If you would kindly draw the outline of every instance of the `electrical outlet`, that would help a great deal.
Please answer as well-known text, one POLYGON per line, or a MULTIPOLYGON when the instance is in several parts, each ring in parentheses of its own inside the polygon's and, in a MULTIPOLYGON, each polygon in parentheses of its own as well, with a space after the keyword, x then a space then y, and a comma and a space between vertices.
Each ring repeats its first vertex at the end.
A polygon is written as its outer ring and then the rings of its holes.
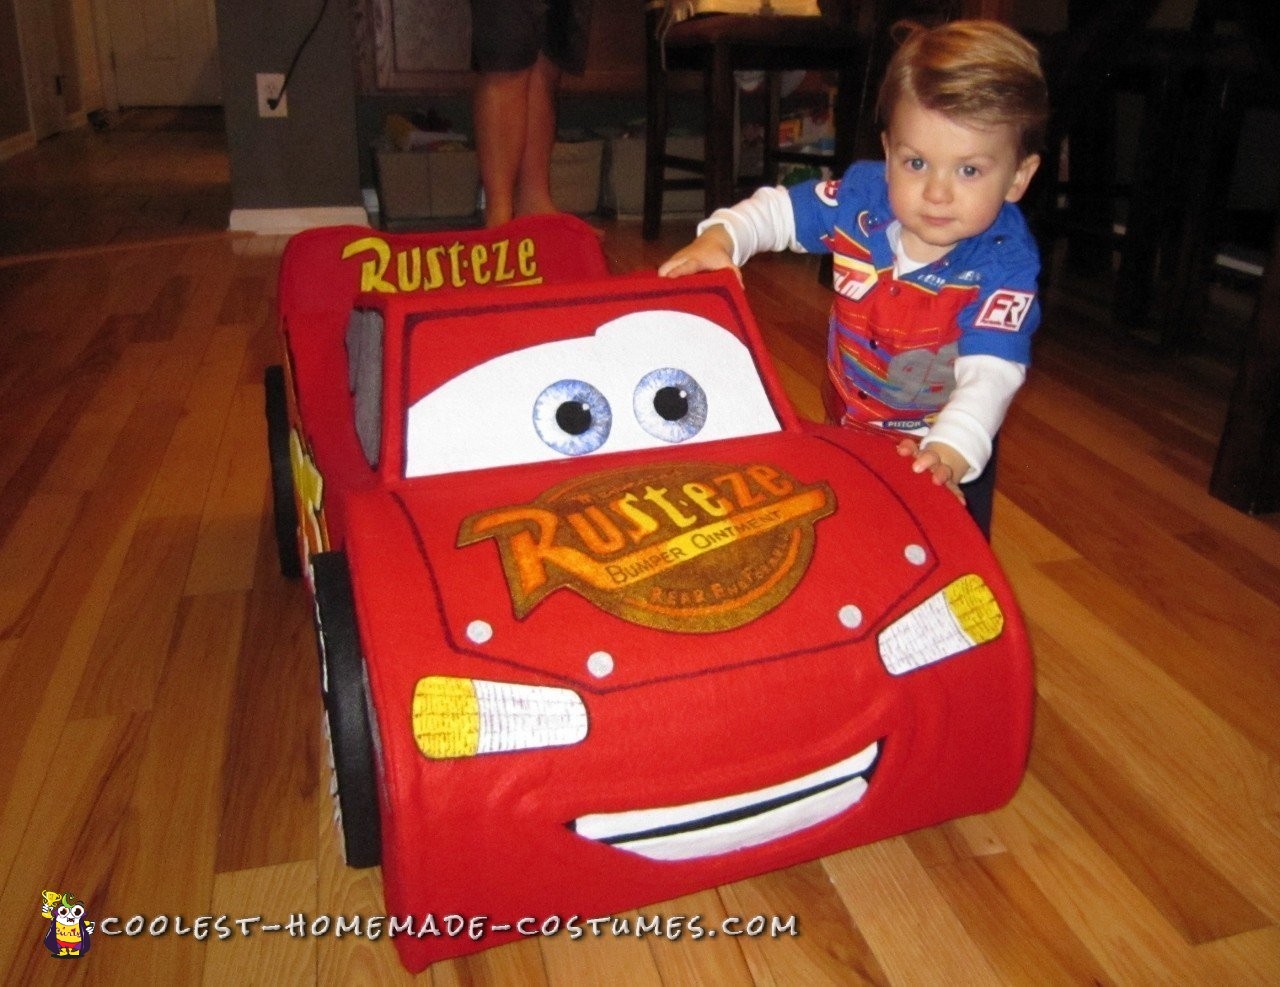
POLYGON ((258 115, 262 117, 287 117, 287 93, 280 95, 284 85, 284 75, 280 73, 257 73, 256 78, 258 115), (279 102, 272 108, 271 101, 278 98, 279 102))

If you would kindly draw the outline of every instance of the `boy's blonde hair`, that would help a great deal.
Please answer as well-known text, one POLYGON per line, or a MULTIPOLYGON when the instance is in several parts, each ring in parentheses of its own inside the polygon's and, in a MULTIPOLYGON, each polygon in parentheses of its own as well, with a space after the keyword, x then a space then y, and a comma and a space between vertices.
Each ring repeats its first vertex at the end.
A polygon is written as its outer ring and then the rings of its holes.
POLYGON ((1049 108, 1047 88, 1036 48, 1016 31, 994 20, 957 20, 930 28, 907 20, 894 25, 892 34, 901 40, 888 65, 878 96, 877 115, 886 126, 899 99, 909 95, 925 108, 954 119, 973 121, 983 126, 1010 125, 1017 130, 1021 159, 1041 150, 1049 108))

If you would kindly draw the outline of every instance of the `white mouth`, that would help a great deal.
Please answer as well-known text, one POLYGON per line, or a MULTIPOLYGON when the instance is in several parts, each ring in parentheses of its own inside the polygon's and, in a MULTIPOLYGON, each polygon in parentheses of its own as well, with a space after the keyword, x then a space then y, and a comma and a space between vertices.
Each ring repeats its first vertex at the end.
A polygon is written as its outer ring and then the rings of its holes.
POLYGON ((866 792, 880 754, 881 744, 875 741, 855 755, 810 774, 761 790, 683 805, 612 813, 583 815, 569 825, 579 835, 657 860, 676 861, 716 855, 769 842, 821 823, 858 803, 866 792))

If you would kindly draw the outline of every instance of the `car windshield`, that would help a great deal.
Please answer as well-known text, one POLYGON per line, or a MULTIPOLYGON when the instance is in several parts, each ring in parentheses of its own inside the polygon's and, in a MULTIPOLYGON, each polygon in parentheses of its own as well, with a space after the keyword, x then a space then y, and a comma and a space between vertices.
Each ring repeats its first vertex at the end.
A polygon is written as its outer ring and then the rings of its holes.
POLYGON ((748 347, 733 331, 701 315, 666 308, 627 312, 583 327, 579 335, 564 335, 564 323, 545 311, 538 315, 563 336, 488 357, 427 392, 409 407, 406 426, 406 475, 411 477, 587 455, 701 442, 779 431, 781 426, 748 347))

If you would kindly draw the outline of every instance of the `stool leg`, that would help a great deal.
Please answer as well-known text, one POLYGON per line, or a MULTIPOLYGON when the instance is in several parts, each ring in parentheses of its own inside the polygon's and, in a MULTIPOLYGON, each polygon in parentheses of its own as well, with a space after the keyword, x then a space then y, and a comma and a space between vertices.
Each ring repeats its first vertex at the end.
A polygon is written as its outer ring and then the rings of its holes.
POLYGON ((838 179, 853 161, 862 111, 861 102, 861 80, 866 67, 861 63, 844 67, 839 70, 837 78, 837 90, 833 108, 834 154, 832 164, 832 177, 838 179))
POLYGON ((669 79, 661 61, 661 55, 653 38, 651 26, 646 77, 646 102, 647 106, 642 221, 642 236, 646 241, 657 238, 662 218, 668 114, 669 79))
POLYGON ((766 186, 774 186, 778 184, 779 174, 779 162, 778 157, 779 145, 781 77, 779 72, 770 70, 766 73, 765 94, 765 116, 763 140, 763 161, 762 184, 766 186))
POLYGON ((1280 224, 1277 224, 1244 352, 1244 358, 1234 385, 1209 487, 1211 494, 1238 509, 1252 513, 1268 513, 1280 510, 1280 391, 1280 224))
POLYGON ((718 44, 713 47, 711 65, 704 77, 706 90, 705 205, 707 214, 722 206, 731 205, 734 200, 734 153, 733 142, 735 105, 734 98, 734 78, 727 46, 718 44))
POLYGON ((1187 151, 1191 159, 1187 179, 1183 187, 1188 190, 1183 224, 1178 234, 1174 268, 1168 292, 1163 293, 1164 309, 1159 314, 1159 343, 1168 350, 1185 349, 1194 339, 1204 313, 1205 300, 1213 274, 1214 259, 1222 239, 1222 222, 1230 186, 1223 178, 1233 174, 1237 146, 1244 115, 1244 108, 1235 91, 1231 74, 1227 72, 1213 79, 1192 114, 1189 126, 1180 128, 1180 132, 1196 134, 1196 139, 1187 151))
POLYGON ((1162 246, 1167 244, 1171 216, 1181 205, 1169 183, 1170 169, 1176 158, 1175 116, 1177 99, 1174 88, 1178 81, 1172 68, 1156 75, 1146 90, 1139 144, 1125 233, 1122 239, 1113 310, 1118 323, 1131 328, 1141 327, 1147 322, 1155 289, 1158 257, 1162 246))

